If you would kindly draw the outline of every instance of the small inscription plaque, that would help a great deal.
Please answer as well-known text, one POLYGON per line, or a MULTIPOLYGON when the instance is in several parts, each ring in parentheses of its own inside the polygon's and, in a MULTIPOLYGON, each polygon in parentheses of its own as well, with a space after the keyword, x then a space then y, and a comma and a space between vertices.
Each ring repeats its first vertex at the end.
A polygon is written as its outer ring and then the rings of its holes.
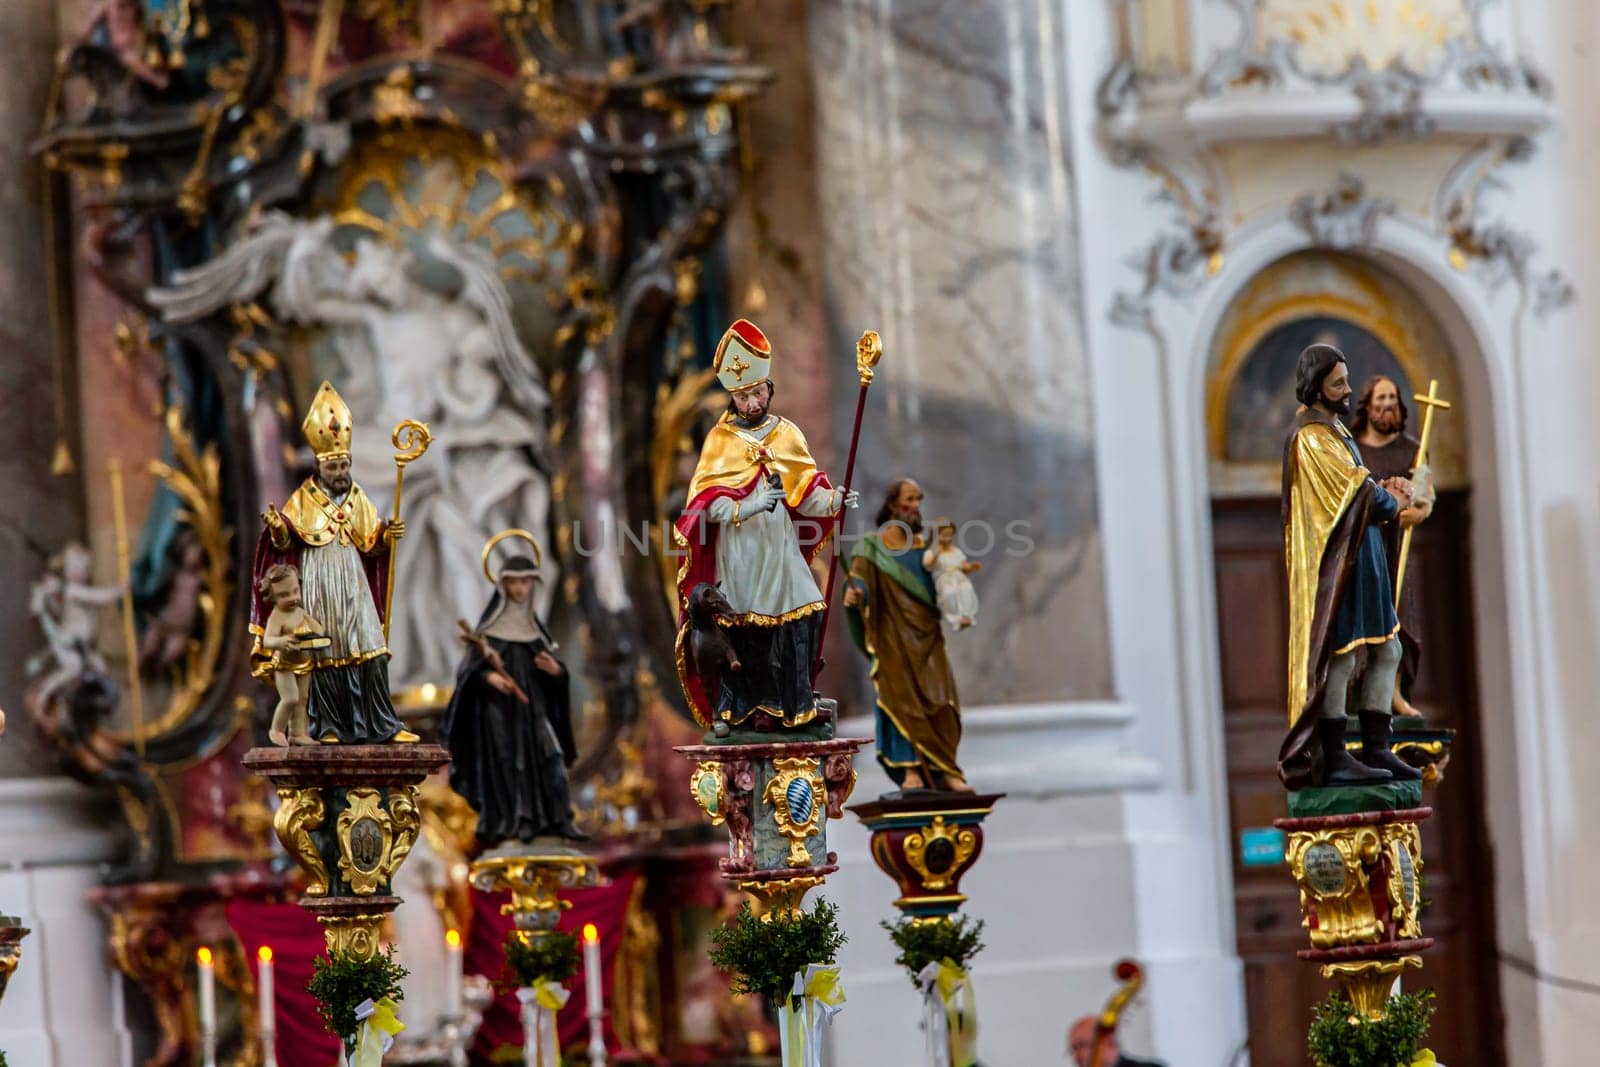
POLYGON ((1304 854, 1304 868, 1306 881, 1316 892, 1327 895, 1340 893, 1345 889, 1347 878, 1343 857, 1337 847, 1324 841, 1310 846, 1304 854))

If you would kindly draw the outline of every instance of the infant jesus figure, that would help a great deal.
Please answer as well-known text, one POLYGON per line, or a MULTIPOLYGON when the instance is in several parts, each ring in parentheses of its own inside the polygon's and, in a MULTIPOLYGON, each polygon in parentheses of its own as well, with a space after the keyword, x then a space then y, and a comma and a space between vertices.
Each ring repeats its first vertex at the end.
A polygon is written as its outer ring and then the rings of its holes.
POLYGON ((923 565, 932 577, 938 604, 945 626, 958 631, 971 627, 975 622, 979 605, 976 592, 967 575, 981 569, 982 563, 968 560, 965 554, 956 544, 957 527, 949 518, 935 519, 936 543, 928 548, 923 557, 923 565))
POLYGON ((298 569, 288 564, 275 564, 267 569, 260 580, 262 591, 274 605, 263 630, 261 647, 272 654, 263 672, 270 671, 279 697, 268 734, 269 741, 276 746, 316 744, 308 732, 307 704, 314 649, 329 647, 331 641, 322 634, 322 624, 305 611, 302 602, 298 569))

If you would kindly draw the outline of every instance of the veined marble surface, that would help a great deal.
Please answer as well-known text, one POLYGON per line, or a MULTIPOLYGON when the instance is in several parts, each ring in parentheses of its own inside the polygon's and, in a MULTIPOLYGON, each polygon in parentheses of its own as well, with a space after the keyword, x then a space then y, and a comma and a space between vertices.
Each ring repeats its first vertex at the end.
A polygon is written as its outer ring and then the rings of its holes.
MULTIPOLYGON (((1098 531, 1090 388, 1082 322, 1060 11, 1045 0, 817 0, 810 17, 825 274, 833 350, 843 362, 863 328, 882 333, 885 352, 870 398, 855 481, 864 498, 848 529, 867 530, 889 480, 909 474, 923 484, 926 519, 947 516, 964 525, 962 547, 985 568, 973 578, 983 605, 978 626, 948 641, 965 704, 1096 699, 1112 695, 1103 568, 1098 531)), ((853 373, 835 375, 835 436, 847 435, 858 391, 853 373)), ((859 693, 868 692, 857 656, 859 693)))

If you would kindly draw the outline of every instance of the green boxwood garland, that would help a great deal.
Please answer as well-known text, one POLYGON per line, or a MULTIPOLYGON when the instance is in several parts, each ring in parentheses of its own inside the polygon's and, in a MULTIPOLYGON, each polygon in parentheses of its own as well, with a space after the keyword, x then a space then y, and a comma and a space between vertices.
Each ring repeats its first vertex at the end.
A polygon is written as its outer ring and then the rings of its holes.
POLYGON ((395 961, 395 947, 391 945, 371 960, 359 961, 343 954, 315 958, 314 974, 305 989, 316 999, 328 1033, 346 1042, 358 1028, 354 1010, 366 999, 379 1000, 386 996, 398 1002, 403 996, 400 983, 410 972, 395 961))
POLYGON ((578 966, 578 944, 576 936, 568 932, 555 931, 529 936, 513 929, 508 935, 504 945, 506 972, 500 983, 505 988, 531 987, 541 981, 564 982, 575 974, 578 966))
POLYGON ((1435 1009, 1433 991, 1424 990, 1416 993, 1401 993, 1389 999, 1384 1020, 1373 1022, 1363 1019, 1351 1024, 1352 1004, 1344 992, 1336 991, 1314 1008, 1314 1020, 1308 1034, 1307 1048, 1317 1067, 1409 1067, 1422 1045, 1435 1009))
POLYGON ((903 918, 894 924, 886 921, 879 923, 889 934, 893 943, 901 950, 895 961, 905 968, 914 986, 919 974, 927 964, 948 958, 959 967, 966 969, 970 960, 985 947, 980 936, 985 924, 983 920, 970 920, 966 915, 953 919, 934 920, 903 918))
POLYGON ((733 977, 731 988, 735 994, 758 993, 778 1002, 792 991, 794 975, 808 964, 832 965, 847 936, 838 928, 836 907, 820 897, 811 911, 797 911, 791 915, 777 910, 762 918, 754 916, 747 901, 731 923, 711 931, 710 962, 733 977))

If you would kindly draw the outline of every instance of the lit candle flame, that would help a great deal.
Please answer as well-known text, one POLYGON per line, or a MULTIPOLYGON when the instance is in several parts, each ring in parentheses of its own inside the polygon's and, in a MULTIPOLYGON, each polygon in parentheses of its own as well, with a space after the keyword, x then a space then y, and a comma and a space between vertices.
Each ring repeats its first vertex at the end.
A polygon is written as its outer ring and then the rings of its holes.
POLYGON ((196 958, 199 965, 205 967, 210 967, 213 963, 213 955, 210 948, 206 946, 202 946, 197 949, 196 958))
POLYGON ((458 948, 461 944, 461 935, 456 929, 447 929, 445 936, 446 942, 452 948, 458 948))
POLYGON ((587 943, 598 943, 598 930, 596 925, 592 923, 587 923, 583 925, 582 934, 583 940, 587 943))
POLYGON ((271 963, 273 959, 273 952, 270 946, 262 945, 258 950, 258 960, 262 963, 271 963))

